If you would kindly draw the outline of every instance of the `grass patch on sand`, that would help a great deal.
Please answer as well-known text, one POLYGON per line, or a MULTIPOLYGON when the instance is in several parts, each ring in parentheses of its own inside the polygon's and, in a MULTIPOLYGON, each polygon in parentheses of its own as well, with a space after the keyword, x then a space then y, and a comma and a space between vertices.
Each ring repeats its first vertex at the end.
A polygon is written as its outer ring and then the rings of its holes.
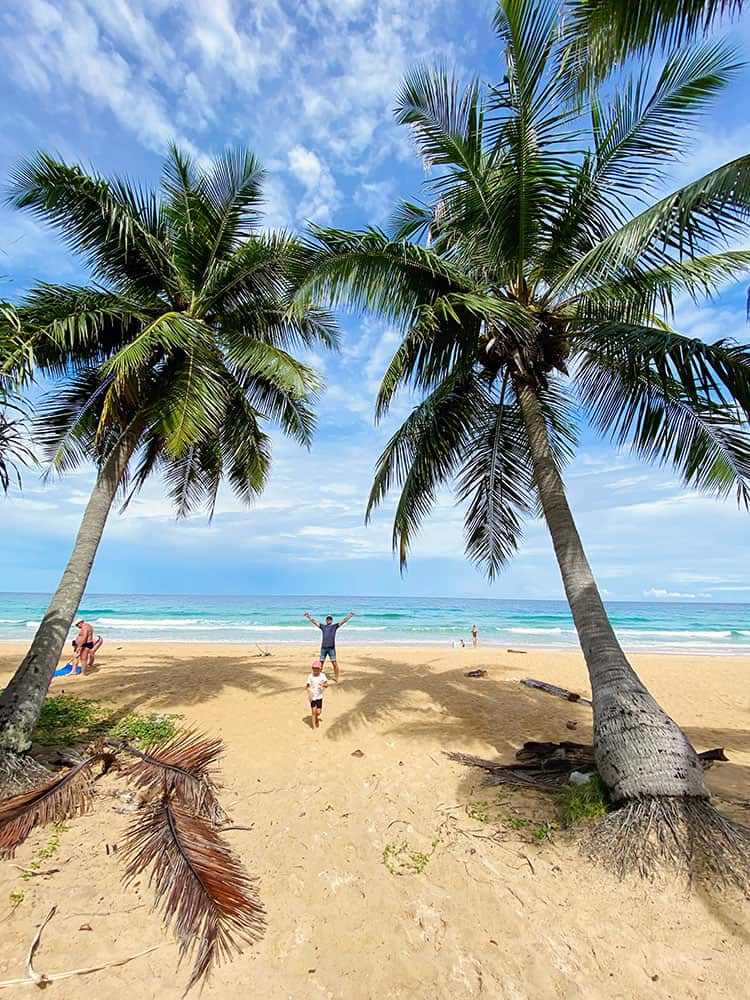
POLYGON ((60 743, 88 743, 107 732, 109 715, 95 700, 78 698, 72 695, 61 694, 50 696, 45 700, 33 738, 35 742, 45 745, 60 743))
POLYGON ((383 850, 383 862, 388 870, 393 875, 412 875, 419 874, 425 869, 431 858, 431 853, 412 851, 408 843, 388 843, 383 850))
POLYGON ((103 736, 108 736, 145 745, 162 743, 172 738, 178 731, 180 715, 132 712, 118 718, 113 710, 92 699, 86 699, 67 694, 51 695, 45 700, 33 739, 40 745, 64 744, 69 745, 85 745, 103 736))
POLYGON ((598 774, 594 772, 587 783, 570 783, 562 786, 556 796, 562 812, 562 818, 565 825, 569 827, 584 823, 596 821, 605 816, 611 809, 605 786, 598 774))

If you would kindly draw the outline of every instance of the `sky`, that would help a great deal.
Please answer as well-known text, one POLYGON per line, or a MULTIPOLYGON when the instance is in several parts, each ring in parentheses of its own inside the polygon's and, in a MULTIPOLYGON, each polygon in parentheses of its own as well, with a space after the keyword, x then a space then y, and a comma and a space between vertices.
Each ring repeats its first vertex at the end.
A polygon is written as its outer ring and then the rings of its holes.
MULTIPOLYGON (((494 6, 489 0, 255 0, 107 0, 5 0, 0 13, 1 129, 0 184, 19 161, 41 148, 108 174, 123 174, 153 185, 169 141, 205 158, 232 144, 249 146, 268 169, 266 224, 301 229, 307 220, 346 228, 384 223, 397 198, 417 196, 425 176, 406 129, 395 126, 392 112, 400 80, 415 63, 447 60, 463 75, 498 81, 503 73, 499 45, 489 26, 494 6)), ((124 515, 113 509, 90 580, 90 593, 410 595, 553 599, 563 596, 547 530, 541 521, 529 522, 521 552, 493 584, 462 555, 462 511, 445 495, 414 545, 407 574, 402 577, 391 551, 391 502, 365 527, 364 510, 376 458, 410 403, 397 404, 392 418, 376 428, 372 416, 377 385, 398 341, 397 332, 373 318, 341 316, 342 351, 310 357, 326 379, 314 443, 308 452, 274 433, 274 467, 266 493, 249 510, 224 491, 211 524, 204 515, 176 521, 157 479, 149 484, 124 515)), ((611 600, 750 602, 750 515, 731 500, 721 501, 686 490, 668 469, 657 469, 585 431, 578 454, 566 472, 569 497, 586 549, 604 595, 611 600)), ((59 581, 93 482, 93 467, 45 481, 31 471, 0 506, 4 532, 2 590, 49 592, 59 581)), ((36 280, 73 283, 86 277, 57 237, 31 218, 5 206, 0 207, 0 297, 13 299, 36 280)), ((674 164, 674 181, 684 183, 750 149, 750 72, 744 68, 704 122, 691 156, 674 164)), ((747 281, 726 287, 713 303, 678 303, 676 327, 688 335, 749 341, 744 308, 747 281)), ((730 30, 745 60, 750 56, 750 20, 746 17, 730 30)))

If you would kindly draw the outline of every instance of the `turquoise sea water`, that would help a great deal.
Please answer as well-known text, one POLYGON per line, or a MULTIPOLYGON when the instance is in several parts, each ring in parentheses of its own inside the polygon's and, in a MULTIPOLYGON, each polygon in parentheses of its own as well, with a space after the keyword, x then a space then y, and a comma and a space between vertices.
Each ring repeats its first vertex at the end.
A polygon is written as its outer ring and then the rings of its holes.
MULTIPOLYGON (((518 648, 577 648, 577 641, 568 607, 563 601, 522 601, 481 599, 302 597, 242 597, 89 595, 81 605, 81 613, 107 641, 148 640, 163 641, 226 642, 268 646, 283 643, 318 643, 319 633, 301 617, 306 610, 320 621, 329 612, 339 621, 353 608, 358 615, 340 631, 338 645, 431 644, 448 645, 463 638, 469 645, 471 627, 476 623, 482 645, 518 648)), ((607 607, 623 647, 633 651, 695 652, 722 654, 750 653, 750 604, 728 604, 608 602, 607 607)), ((0 594, 0 640, 30 640, 47 604, 48 594, 0 594)))

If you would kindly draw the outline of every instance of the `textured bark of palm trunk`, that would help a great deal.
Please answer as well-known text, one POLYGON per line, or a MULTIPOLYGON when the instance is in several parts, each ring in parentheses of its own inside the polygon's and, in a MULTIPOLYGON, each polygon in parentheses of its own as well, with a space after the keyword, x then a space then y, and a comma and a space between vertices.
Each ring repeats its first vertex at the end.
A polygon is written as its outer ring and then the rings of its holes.
POLYGON ((27 752, 31 745, 31 735, 36 724, 53 675, 75 614, 79 607, 110 510, 125 469, 135 446, 131 441, 123 440, 113 452, 99 474, 83 517, 70 558, 29 650, 0 699, 0 753, 18 754, 27 752))
POLYGON ((528 386, 518 386, 518 397, 528 435, 536 480, 543 509, 591 682, 594 718, 594 744, 597 767, 615 802, 650 797, 709 797, 703 770, 696 753, 680 728, 661 708, 642 683, 626 658, 607 616, 568 503, 563 484, 552 455, 545 421, 536 392, 528 386))

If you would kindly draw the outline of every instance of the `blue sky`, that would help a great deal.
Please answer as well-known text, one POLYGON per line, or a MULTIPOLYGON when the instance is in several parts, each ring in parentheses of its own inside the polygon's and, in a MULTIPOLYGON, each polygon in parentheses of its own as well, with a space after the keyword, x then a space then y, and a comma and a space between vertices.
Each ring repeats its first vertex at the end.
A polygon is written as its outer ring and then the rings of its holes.
MULTIPOLYGON (((439 57, 490 80, 502 75, 497 42, 489 27, 494 4, 438 0, 263 0, 248 4, 223 0, 64 0, 5 0, 0 15, 2 85, 0 179, 18 160, 40 148, 151 184, 158 178, 161 154, 171 139, 200 155, 211 155, 229 144, 247 144, 268 167, 268 223, 300 228, 307 219, 349 227, 384 221, 397 195, 417 195, 423 175, 406 131, 392 124, 392 107, 401 77, 414 63, 439 57)), ((340 356, 313 357, 327 380, 314 447, 308 454, 277 436, 274 471, 267 492, 250 511, 224 493, 211 525, 203 516, 175 522, 156 480, 122 517, 113 512, 91 579, 91 592, 267 594, 337 593, 558 598, 563 593, 543 523, 530 522, 521 554, 492 586, 462 556, 462 514, 446 495, 415 545, 408 575, 402 580, 390 551, 389 506, 366 528, 362 518, 373 465, 394 423, 373 428, 372 405, 379 378, 396 344, 396 333, 381 323, 347 317, 340 356)), ((615 599, 750 601, 748 516, 733 501, 719 502, 686 490, 672 477, 587 434, 567 477, 570 498, 589 556, 606 596, 615 599)), ((4 590, 49 591, 59 579, 94 477, 91 467, 46 484, 28 473, 23 491, 0 501, 4 527, 4 590)), ((0 296, 12 297, 36 280, 81 281, 81 269, 52 233, 20 213, 0 208, 0 296)), ((674 180, 684 182, 750 149, 749 74, 745 69, 706 120, 691 157, 674 165, 674 180)), ((710 339, 729 335, 746 344, 745 282, 726 288, 713 304, 678 306, 678 330, 710 339)), ((746 59, 750 54, 750 22, 747 17, 731 30, 746 59)))

